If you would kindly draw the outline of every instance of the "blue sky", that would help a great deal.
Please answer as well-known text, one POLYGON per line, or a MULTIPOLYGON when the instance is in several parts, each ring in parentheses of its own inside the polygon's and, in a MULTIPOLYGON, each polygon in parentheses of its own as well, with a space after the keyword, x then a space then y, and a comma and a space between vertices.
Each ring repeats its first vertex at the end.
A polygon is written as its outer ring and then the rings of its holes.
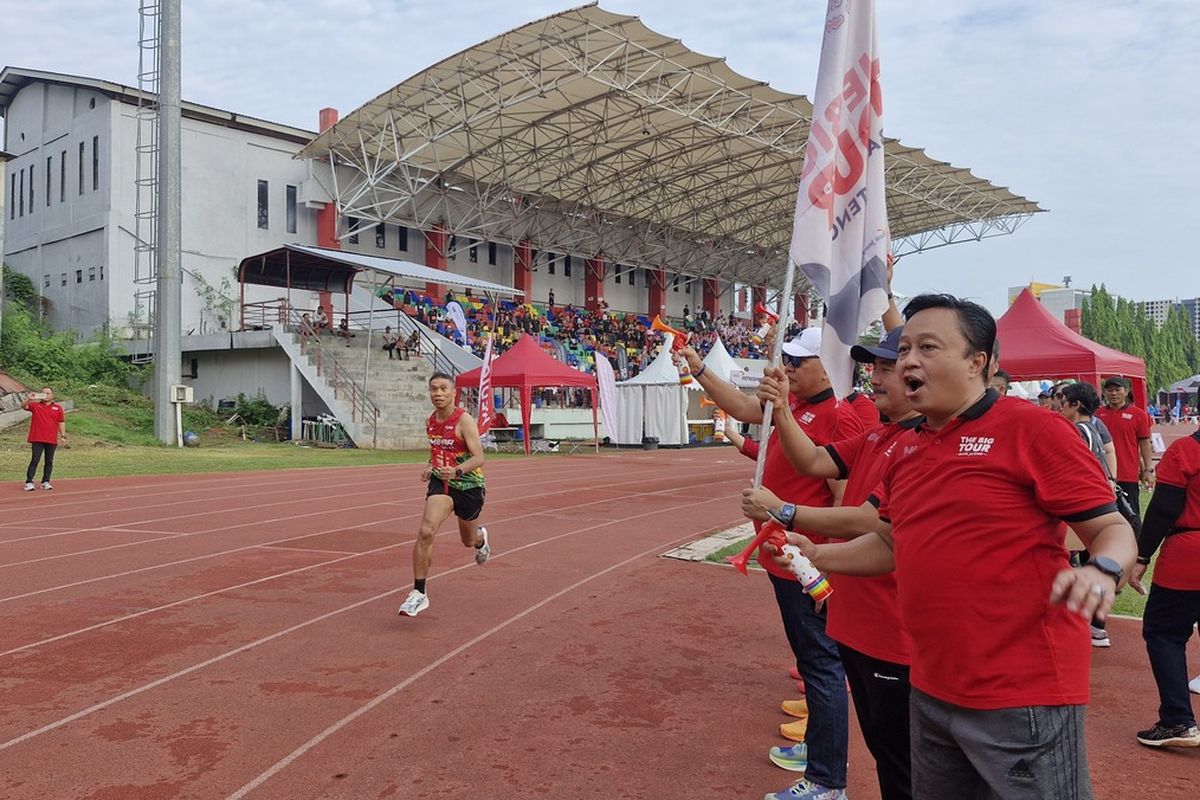
MULTIPOLYGON (((896 289, 906 294, 937 289, 975 298, 1002 312, 1009 286, 1072 275, 1075 285, 1102 284, 1133 299, 1200 296, 1200 280, 1191 235, 1200 225, 1200 159, 1195 154, 1200 112, 1200 3, 1190 0, 1057 0, 878 0, 886 132, 1034 200, 1048 210, 1010 236, 948 247, 904 259, 897 268, 896 289)), ((415 72, 463 48, 573 4, 527 0, 185 0, 183 92, 185 99, 312 129, 320 106, 333 106, 346 113, 415 72)), ((815 84, 824 1, 605 0, 604 9, 640 16, 649 27, 704 53, 725 56, 734 70, 783 90, 811 95, 815 84)), ((129 0, 0 0, 0 63, 134 83, 136 76, 137 4, 129 0)))

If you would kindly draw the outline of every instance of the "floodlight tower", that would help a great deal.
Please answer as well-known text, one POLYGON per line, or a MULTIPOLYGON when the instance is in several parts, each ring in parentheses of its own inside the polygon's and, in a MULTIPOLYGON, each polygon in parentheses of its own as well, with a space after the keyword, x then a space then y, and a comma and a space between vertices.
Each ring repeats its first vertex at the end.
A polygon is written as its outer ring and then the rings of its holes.
POLYGON ((181 201, 181 0, 160 0, 158 123, 157 274, 156 312, 154 317, 155 361, 155 436, 164 443, 177 443, 176 417, 171 388, 181 381, 181 201))

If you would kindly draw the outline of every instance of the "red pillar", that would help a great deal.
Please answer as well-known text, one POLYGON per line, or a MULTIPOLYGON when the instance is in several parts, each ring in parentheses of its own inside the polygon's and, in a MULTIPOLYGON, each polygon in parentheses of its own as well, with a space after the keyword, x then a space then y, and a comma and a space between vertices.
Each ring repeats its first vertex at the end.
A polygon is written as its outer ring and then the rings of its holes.
POLYGON ((646 268, 650 278, 649 282, 647 314, 652 318, 656 315, 665 315, 665 291, 666 275, 665 270, 646 268))
POLYGON ((591 258, 585 259, 585 307, 589 310, 599 308, 604 300, 604 282, 606 271, 606 263, 602 254, 598 254, 591 258))
POLYGON ((747 301, 747 293, 745 288, 737 290, 737 311, 741 313, 746 311, 747 301))
POLYGON ((761 305, 765 306, 766 300, 766 287, 757 286, 752 288, 752 310, 757 309, 761 305))
MULTIPOLYGON (((447 270, 447 263, 446 252, 449 238, 443 222, 436 222, 431 231, 424 232, 425 244, 425 266, 441 270, 447 270)), ((427 282, 425 292, 436 303, 443 299, 442 285, 435 282, 427 282)))
POLYGON ((715 320, 720 314, 720 296, 719 283, 718 279, 712 278, 707 278, 703 280, 703 288, 702 309, 708 312, 710 318, 715 320))
POLYGON ((531 270, 532 252, 529 240, 523 239, 513 247, 513 287, 519 292, 524 293, 524 302, 529 302, 531 298, 531 270))
POLYGON ((794 296, 793 320, 802 327, 808 327, 808 297, 807 293, 799 293, 794 296))
MULTIPOLYGON (((335 201, 325 204, 317 213, 316 243, 318 247, 341 249, 340 241, 337 237, 338 216, 335 201)), ((337 123, 339 115, 338 109, 328 107, 319 110, 319 132, 323 132, 337 123)), ((331 292, 319 292, 319 306, 325 309, 327 315, 331 322, 334 318, 331 292)))
POLYGON ((1064 321, 1067 327, 1077 333, 1081 333, 1081 310, 1072 308, 1064 310, 1064 321))

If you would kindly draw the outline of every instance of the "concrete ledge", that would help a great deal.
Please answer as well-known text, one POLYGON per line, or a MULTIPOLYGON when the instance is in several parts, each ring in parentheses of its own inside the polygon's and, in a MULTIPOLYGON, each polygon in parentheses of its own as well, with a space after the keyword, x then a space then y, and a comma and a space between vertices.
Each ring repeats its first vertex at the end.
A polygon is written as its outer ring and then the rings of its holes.
POLYGON ((747 522, 663 553, 663 557, 695 562, 703 561, 712 554, 730 545, 754 536, 754 529, 752 523, 747 522))

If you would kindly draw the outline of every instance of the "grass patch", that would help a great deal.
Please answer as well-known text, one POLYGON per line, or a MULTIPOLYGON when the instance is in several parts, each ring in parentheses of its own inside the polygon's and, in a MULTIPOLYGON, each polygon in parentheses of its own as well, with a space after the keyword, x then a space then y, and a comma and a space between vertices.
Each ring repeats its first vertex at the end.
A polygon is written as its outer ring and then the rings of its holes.
MULTIPOLYGON (((727 557, 739 554, 752 541, 753 537, 748 537, 737 542, 730 544, 706 557, 705 561, 724 563, 727 557)), ((748 567, 755 568, 760 568, 757 559, 757 549, 752 555, 748 563, 748 567)))

